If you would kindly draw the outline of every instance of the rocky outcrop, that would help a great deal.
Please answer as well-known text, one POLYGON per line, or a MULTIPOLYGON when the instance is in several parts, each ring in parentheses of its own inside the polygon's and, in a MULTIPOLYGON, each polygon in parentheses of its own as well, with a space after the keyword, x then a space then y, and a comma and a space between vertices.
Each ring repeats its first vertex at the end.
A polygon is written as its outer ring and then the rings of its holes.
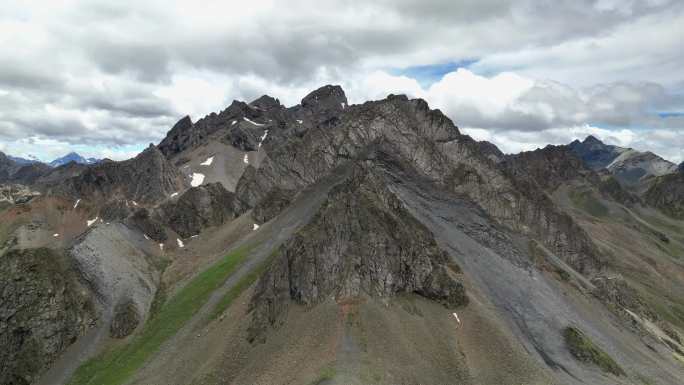
POLYGON ((647 204, 657 208, 666 214, 675 218, 684 219, 684 172, 677 172, 656 178, 653 182, 651 186, 642 197, 647 204))
POLYGON ((257 203, 252 212, 253 219, 259 223, 264 223, 275 217, 279 213, 292 202, 292 199, 295 193, 292 191, 288 191, 277 188, 275 188, 268 192, 265 198, 257 203))
POLYGON ((94 311, 87 289, 83 287, 64 256, 57 252, 47 249, 29 249, 21 251, 12 249, 0 258, 0 296, 0 355, 0 383, 7 384, 27 385, 32 383, 50 364, 94 322, 94 311))
POLYGON ((129 200, 144 204, 152 204, 166 200, 170 194, 189 187, 189 180, 181 175, 178 169, 168 161, 156 147, 151 146, 134 158, 129 160, 119 162, 105 161, 89 167, 79 175, 69 179, 49 190, 53 194, 62 195, 104 203, 113 200, 129 200))
POLYGON ((141 320, 141 316, 134 302, 129 299, 126 299, 115 306, 114 315, 110 327, 110 336, 114 338, 123 338, 131 334, 138 326, 141 320))
POLYGON ((290 302, 312 306, 332 296, 339 300, 365 296, 391 297, 401 293, 416 293, 442 303, 448 307, 463 306, 468 301, 457 271, 450 267, 448 255, 438 247, 430 232, 407 211, 397 197, 388 190, 382 176, 367 165, 358 165, 350 178, 332 190, 314 219, 278 250, 270 267, 260 279, 250 304, 253 320, 250 330, 250 339, 255 340, 268 325, 275 325, 290 302))
POLYGON ((0 204, 4 203, 11 204, 19 204, 28 202, 35 197, 40 195, 40 193, 32 190, 26 186, 22 185, 14 184, 4 184, 0 186, 0 204))
POLYGON ((553 191, 559 186, 570 181, 577 180, 585 180, 593 184, 597 184, 599 180, 598 175, 585 167, 582 161, 574 153, 562 146, 554 146, 550 145, 542 149, 517 154, 508 156, 503 164, 511 178, 529 178, 536 181, 544 190, 553 191))
POLYGON ((213 183, 191 188, 176 200, 162 204, 155 213, 158 222, 165 223, 183 238, 199 234, 202 230, 208 227, 221 225, 235 217, 233 205, 234 194, 228 191, 219 183, 213 183))

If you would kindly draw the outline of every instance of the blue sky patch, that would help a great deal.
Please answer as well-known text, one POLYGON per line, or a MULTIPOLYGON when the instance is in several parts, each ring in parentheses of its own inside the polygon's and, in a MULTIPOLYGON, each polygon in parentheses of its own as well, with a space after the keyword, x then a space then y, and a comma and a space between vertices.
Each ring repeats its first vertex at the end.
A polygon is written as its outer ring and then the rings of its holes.
POLYGON ((663 112, 659 112, 657 113, 659 117, 664 119, 667 118, 676 117, 680 117, 684 116, 684 112, 677 112, 665 111, 663 112))
POLYGON ((440 80, 443 76, 460 68, 467 68, 471 65, 477 62, 477 60, 469 59, 465 60, 445 63, 419 66, 415 66, 403 68, 397 68, 389 70, 391 74, 397 76, 405 76, 416 79, 423 87, 427 87, 440 80))

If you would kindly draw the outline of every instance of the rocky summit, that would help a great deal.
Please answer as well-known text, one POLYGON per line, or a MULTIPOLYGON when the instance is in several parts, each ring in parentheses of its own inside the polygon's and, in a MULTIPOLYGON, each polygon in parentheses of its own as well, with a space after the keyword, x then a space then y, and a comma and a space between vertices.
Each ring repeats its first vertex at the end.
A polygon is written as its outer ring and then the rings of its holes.
POLYGON ((517 154, 504 154, 493 144, 472 139, 424 100, 398 95, 351 105, 340 85, 326 85, 306 95, 298 105, 288 107, 267 94, 250 102, 234 101, 225 109, 194 121, 186 115, 170 128, 165 138, 128 161, 71 162, 50 167, 39 163, 22 164, 0 153, 0 337, 3 348, 0 372, 1 384, 654 384, 680 384, 684 374, 684 181, 676 166, 654 154, 606 144, 594 137, 517 154))

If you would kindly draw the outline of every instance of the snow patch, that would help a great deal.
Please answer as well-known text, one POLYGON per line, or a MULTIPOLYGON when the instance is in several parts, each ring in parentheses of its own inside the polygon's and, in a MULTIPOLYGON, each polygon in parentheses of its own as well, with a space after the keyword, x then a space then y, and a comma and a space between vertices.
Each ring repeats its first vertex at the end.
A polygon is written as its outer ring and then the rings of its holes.
POLYGON ((257 123, 253 121, 252 121, 246 117, 243 117, 243 120, 257 126, 264 126, 264 124, 257 123))
POLYGON ((162 249, 162 252, 164 247, 163 243, 159 243, 159 247, 161 251, 162 249))
POLYGON ((255 223, 254 225, 253 223, 253 231, 258 229, 260 227, 259 225, 255 223))
POLYGON ((97 217, 91 220, 87 220, 87 227, 89 227, 95 223, 99 218, 99 216, 95 216, 97 217))
POLYGON ((144 238, 148 240, 150 240, 149 236, 146 234, 144 234, 144 238))
POLYGON ((182 240, 178 238, 177 239, 177 243, 179 248, 183 248, 184 246, 184 244, 182 240))
POLYGON ((452 313, 455 318, 460 325, 461 322, 457 314, 458 313, 453 312, 455 313, 452 313))
POLYGON ((138 206, 137 202, 133 201, 131 201, 134 206, 138 206))
POLYGON ((196 238, 200 235, 192 235, 191 238, 196 238))
POLYGON ((265 130, 264 134, 263 135, 260 139, 258 146, 260 148, 262 144, 262 143, 265 139, 267 136, 269 132, 269 130, 265 130))
POLYGON ((343 101, 341 104, 342 109, 346 108, 346 105, 343 101))
POLYGON ((203 182, 205 177, 204 174, 198 173, 193 173, 192 176, 191 186, 194 187, 200 186, 203 182))
POLYGON ((177 192, 175 192, 171 194, 170 197, 172 198, 176 196, 178 196, 179 193, 177 192))
POLYGON ((235 125, 237 122, 237 120, 233 120, 231 124, 231 125, 235 125))
POLYGON ((245 164, 249 164, 248 154, 245 154, 243 160, 243 161, 245 164))
POLYGON ((82 199, 77 199, 73 207, 73 209, 76 209, 78 206, 81 200, 82 199))
POLYGON ((199 164, 202 166, 209 166, 213 163, 214 157, 212 156, 205 160, 205 161, 199 164))
POLYGON ((300 119, 296 120, 298 122, 296 123, 302 124, 303 122, 303 120, 298 120, 300 119))
POLYGON ((60 234, 57 233, 53 234, 53 237, 59 237, 59 235, 60 234))

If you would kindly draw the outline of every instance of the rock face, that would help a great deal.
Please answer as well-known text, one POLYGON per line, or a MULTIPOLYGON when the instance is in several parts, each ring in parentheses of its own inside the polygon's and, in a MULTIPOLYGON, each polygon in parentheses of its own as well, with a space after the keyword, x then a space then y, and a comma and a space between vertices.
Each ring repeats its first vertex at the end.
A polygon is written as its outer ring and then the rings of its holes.
POLYGON ((511 155, 506 158, 504 166, 512 178, 530 178, 536 181, 545 190, 552 191, 562 184, 572 180, 587 180, 594 184, 598 182, 598 175, 591 170, 587 169, 582 161, 574 153, 563 146, 553 146, 549 145, 543 149, 511 155))
POLYGON ((151 146, 133 159, 120 162, 103 162, 85 169, 81 174, 67 180, 50 190, 54 194, 61 194, 78 198, 86 198, 96 202, 105 202, 113 200, 130 200, 150 204, 163 201, 171 194, 190 186, 189 182, 164 156, 156 147, 151 146))
POLYGON ((659 209, 663 212, 675 218, 684 219, 684 172, 677 172, 656 178, 653 182, 651 186, 644 195, 644 201, 648 204, 659 209))
POLYGON ((88 291, 80 284, 64 256, 50 249, 29 249, 20 251, 14 250, 8 252, 0 258, 0 304, 0 344, 3 348, 0 352, 0 384, 31 384, 43 370, 47 368, 57 357, 60 353, 84 333, 95 317, 93 306, 89 299, 88 291))
POLYGON ((207 227, 220 225, 234 218, 234 211, 233 206, 234 194, 229 192, 219 183, 213 183, 192 188, 188 190, 175 201, 170 201, 160 206, 155 215, 159 222, 166 224, 182 237, 186 238, 198 234, 207 227))
POLYGON ((381 175, 374 172, 370 165, 355 165, 356 169, 347 181, 333 189, 315 218, 280 249, 270 267, 259 281, 250 305, 253 316, 249 339, 254 339, 269 325, 275 324, 290 301, 306 305, 314 305, 332 296, 340 300, 358 298, 364 296, 391 297, 400 293, 416 293, 442 303, 449 308, 465 305, 468 301, 456 268, 449 264, 448 256, 437 245, 431 234, 403 208, 401 202, 387 188, 381 175))
POLYGON ((528 172, 523 176, 507 165, 489 143, 480 143, 460 133, 454 124, 439 111, 429 109, 426 102, 420 99, 410 100, 404 96, 390 95, 387 99, 345 108, 340 114, 309 129, 303 137, 291 136, 276 146, 267 147, 268 155, 257 170, 246 170, 236 189, 238 211, 242 212, 259 205, 275 188, 284 191, 298 191, 325 176, 333 169, 354 159, 364 159, 372 156, 371 147, 386 143, 398 158, 411 164, 421 173, 456 193, 464 194, 477 203, 501 223, 514 230, 529 234, 541 241, 551 250, 580 272, 587 274, 601 269, 603 265, 600 255, 588 236, 571 218, 556 207, 535 178, 536 174, 528 172))

